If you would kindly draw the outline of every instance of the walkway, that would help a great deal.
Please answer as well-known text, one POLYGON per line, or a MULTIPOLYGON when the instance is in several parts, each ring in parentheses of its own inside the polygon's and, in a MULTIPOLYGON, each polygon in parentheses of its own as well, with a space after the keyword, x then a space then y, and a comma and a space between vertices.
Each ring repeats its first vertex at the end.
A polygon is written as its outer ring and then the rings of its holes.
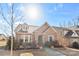
POLYGON ((49 56, 65 56, 65 55, 57 51, 53 48, 44 48, 48 55, 49 56))

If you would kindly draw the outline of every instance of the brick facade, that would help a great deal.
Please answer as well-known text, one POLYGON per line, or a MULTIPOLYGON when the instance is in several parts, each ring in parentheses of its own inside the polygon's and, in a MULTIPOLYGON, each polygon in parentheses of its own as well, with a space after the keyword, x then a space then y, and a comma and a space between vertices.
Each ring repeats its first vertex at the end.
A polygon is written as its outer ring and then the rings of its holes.
POLYGON ((66 39, 63 38, 62 35, 60 35, 58 31, 53 27, 51 27, 47 22, 45 23, 41 26, 40 27, 38 26, 29 25, 25 24, 21 24, 16 27, 15 31, 16 37, 16 41, 19 42, 21 41, 21 43, 29 43, 36 42, 34 43, 39 44, 43 45, 48 41, 52 40, 53 41, 57 40, 60 45, 67 46, 67 42, 66 39))

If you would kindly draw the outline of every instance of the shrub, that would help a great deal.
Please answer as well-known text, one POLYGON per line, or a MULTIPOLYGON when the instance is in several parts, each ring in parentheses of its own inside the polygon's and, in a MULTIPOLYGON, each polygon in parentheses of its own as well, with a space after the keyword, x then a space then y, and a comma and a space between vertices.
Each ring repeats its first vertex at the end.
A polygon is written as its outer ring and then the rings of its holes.
POLYGON ((47 41, 45 44, 45 46, 48 47, 54 46, 55 47, 60 47, 60 46, 57 40, 53 41, 49 41, 51 42, 47 41))
POLYGON ((56 40, 54 41, 53 42, 53 46, 56 47, 63 47, 63 46, 59 44, 60 43, 56 40))
POLYGON ((31 45, 32 48, 36 48, 36 43, 32 42, 31 45))
POLYGON ((47 41, 45 44, 45 46, 50 48, 52 45, 51 43, 47 41))
MULTIPOLYGON (((11 48, 11 39, 8 39, 6 47, 6 49, 10 50, 11 48)), ((15 40, 13 40, 13 49, 14 51, 17 47, 17 42, 16 44, 15 40)))

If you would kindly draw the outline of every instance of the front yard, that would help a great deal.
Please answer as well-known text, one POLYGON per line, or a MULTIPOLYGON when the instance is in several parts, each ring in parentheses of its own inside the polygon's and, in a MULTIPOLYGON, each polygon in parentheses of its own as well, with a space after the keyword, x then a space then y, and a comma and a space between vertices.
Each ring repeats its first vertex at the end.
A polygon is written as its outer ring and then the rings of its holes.
MULTIPOLYGON (((21 50, 17 50, 13 51, 13 56, 20 56, 20 54, 25 53, 32 53, 34 57, 35 56, 79 56, 79 50, 68 48, 67 49, 63 48, 45 48, 43 49, 33 49, 21 50)), ((10 56, 10 50, 6 50, 0 49, 0 56, 10 56)))
MULTIPOLYGON (((54 56, 55 54, 55 56, 60 55, 64 56, 62 55, 71 56, 79 56, 79 50, 78 49, 66 48, 67 49, 63 48, 50 48, 45 50, 44 48, 42 49, 33 49, 21 50, 17 50, 13 51, 13 55, 16 56, 20 56, 20 54, 25 53, 32 53, 34 57, 35 56, 51 56, 49 55, 54 56)), ((0 41, 0 56, 10 56, 10 50, 6 50, 1 46, 5 46, 6 45, 6 41, 0 41)))
MULTIPOLYGON (((34 57, 35 56, 47 56, 47 53, 42 49, 30 49, 28 50, 19 50, 13 51, 13 56, 20 56, 20 54, 25 53, 32 53, 34 57)), ((10 56, 10 50, 0 50, 0 56, 10 56)))

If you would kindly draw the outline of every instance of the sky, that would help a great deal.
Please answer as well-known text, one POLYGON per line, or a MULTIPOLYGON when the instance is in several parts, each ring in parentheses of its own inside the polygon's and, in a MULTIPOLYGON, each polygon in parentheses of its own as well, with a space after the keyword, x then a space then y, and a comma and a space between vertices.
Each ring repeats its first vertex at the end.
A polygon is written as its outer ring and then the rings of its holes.
MULTIPOLYGON (((13 7, 14 13, 13 15, 15 19, 14 22, 14 30, 16 26, 21 23, 26 23, 32 25, 40 26, 46 22, 48 22, 49 25, 54 26, 61 26, 59 25, 63 26, 66 25, 67 26, 73 22, 73 19, 76 19, 79 15, 79 4, 75 3, 42 3, 38 4, 40 3, 35 4, 37 3, 33 4, 29 3, 24 4, 20 3, 22 4, 18 3, 14 3, 14 9, 13 7)), ((9 23, 11 24, 11 19, 10 21, 11 13, 10 12, 11 8, 11 4, 10 3, 8 4, 4 4, 6 3, 2 4, 4 3, 0 4, 0 6, 2 9, 3 10, 0 9, 0 33, 4 33, 5 35, 5 32, 8 33, 10 32, 10 27, 7 23, 3 18, 1 14, 2 11, 4 15, 8 22, 9 23)))

